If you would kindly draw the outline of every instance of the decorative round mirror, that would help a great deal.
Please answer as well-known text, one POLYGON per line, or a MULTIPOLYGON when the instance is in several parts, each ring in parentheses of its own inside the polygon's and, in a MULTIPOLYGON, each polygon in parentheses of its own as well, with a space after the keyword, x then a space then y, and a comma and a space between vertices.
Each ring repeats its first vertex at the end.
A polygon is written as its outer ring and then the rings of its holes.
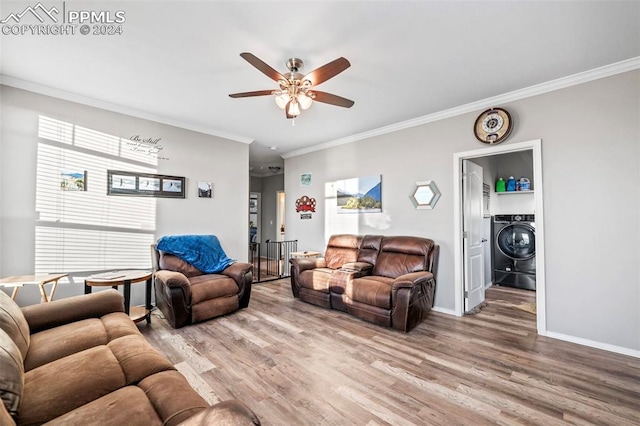
POLYGON ((409 197, 413 203, 416 209, 433 209, 441 195, 434 181, 424 181, 422 182, 416 182, 416 185, 412 193, 409 197))

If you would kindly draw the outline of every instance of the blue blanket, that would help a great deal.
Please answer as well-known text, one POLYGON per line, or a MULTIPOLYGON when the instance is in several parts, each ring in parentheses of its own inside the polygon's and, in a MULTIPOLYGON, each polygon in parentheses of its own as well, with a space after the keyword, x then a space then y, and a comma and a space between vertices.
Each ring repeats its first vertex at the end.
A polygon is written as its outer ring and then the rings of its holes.
POLYGON ((185 261, 191 264, 204 273, 208 274, 213 273, 219 273, 235 262, 227 256, 222 248, 218 239, 215 235, 179 235, 177 236, 165 236, 159 239, 157 246, 158 250, 175 255, 185 261))

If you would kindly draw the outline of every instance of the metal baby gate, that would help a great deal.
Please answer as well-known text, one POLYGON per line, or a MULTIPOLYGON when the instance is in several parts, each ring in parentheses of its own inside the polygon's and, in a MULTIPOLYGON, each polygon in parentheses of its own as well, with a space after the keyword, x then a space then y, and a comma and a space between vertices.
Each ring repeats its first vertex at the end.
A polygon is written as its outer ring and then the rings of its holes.
POLYGON ((291 257, 291 253, 297 251, 297 240, 281 241, 274 241, 268 240, 264 243, 250 243, 250 262, 254 265, 253 282, 263 282, 288 277, 290 276, 289 260, 291 257))

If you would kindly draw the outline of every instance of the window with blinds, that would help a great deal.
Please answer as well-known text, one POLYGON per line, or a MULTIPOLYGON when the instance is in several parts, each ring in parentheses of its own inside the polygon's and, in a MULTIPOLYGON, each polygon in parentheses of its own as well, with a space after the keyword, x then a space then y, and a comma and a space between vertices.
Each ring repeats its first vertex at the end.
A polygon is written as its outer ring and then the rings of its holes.
POLYGON ((107 196, 107 170, 111 169, 150 173, 156 173, 157 158, 131 148, 131 141, 41 115, 39 121, 37 164, 36 205, 37 217, 35 233, 35 273, 60 272, 88 272, 117 269, 150 268, 150 246, 153 242, 156 223, 156 199, 148 197, 107 196), (84 174, 84 190, 63 190, 63 176, 84 174))

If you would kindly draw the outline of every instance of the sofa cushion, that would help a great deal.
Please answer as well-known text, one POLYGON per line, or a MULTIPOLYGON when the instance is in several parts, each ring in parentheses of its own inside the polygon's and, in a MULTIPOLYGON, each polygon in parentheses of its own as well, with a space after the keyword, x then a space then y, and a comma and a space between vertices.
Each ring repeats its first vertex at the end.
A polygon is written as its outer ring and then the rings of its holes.
POLYGON ((11 416, 15 419, 17 416, 19 407, 23 393, 24 381, 24 371, 22 355, 18 347, 10 336, 4 330, 0 329, 0 396, 4 405, 11 416))
POLYGON ((125 377, 119 362, 110 350, 105 346, 97 346, 48 363, 25 373, 25 382, 23 398, 19 408, 20 425, 31 425, 44 423, 125 386, 125 377))
POLYGON ((119 312, 115 312, 110 314, 105 315, 100 318, 107 333, 108 341, 111 341, 123 336, 132 335, 141 335, 140 331, 135 323, 131 321, 130 317, 127 314, 119 312))
POLYGON ((122 313, 112 313, 99 318, 88 319, 74 322, 36 333, 31 336, 31 345, 25 361, 25 370, 29 371, 35 368, 61 358, 96 346, 103 345, 116 338, 126 335, 140 335, 139 331, 126 314, 122 313))
POLYGON ((384 237, 381 243, 381 250, 377 258, 372 274, 386 277, 395 278, 408 273, 427 270, 428 255, 433 246, 433 241, 425 238, 402 236, 394 236, 392 237, 384 237))
POLYGON ((132 335, 118 338, 110 342, 107 346, 111 351, 117 360, 125 376, 125 381, 127 385, 134 384, 148 376, 159 372, 174 369, 173 365, 164 357, 158 352, 154 350, 142 335, 132 335))
POLYGON ((210 406, 189 384, 183 375, 176 371, 165 371, 148 377, 141 381, 138 385, 146 394, 163 421, 165 425, 170 426, 176 425, 184 420, 210 406))
POLYGON ((20 308, 11 298, 8 294, 0 290, 0 328, 6 332, 9 337, 13 340, 20 351, 23 361, 27 354, 30 342, 30 332, 28 324, 20 308))
POLYGON ((93 347, 106 344, 108 340, 106 331, 100 319, 93 318, 68 324, 34 334, 31 338, 32 344, 25 360, 25 369, 28 371, 55 360, 93 347))
POLYGON ((328 268, 333 269, 339 269, 343 264, 357 261, 358 251, 362 238, 361 236, 346 234, 340 235, 332 235, 328 242, 324 257, 328 268))
POLYGON ((205 300, 238 294, 239 288, 236 282, 231 278, 225 275, 215 274, 203 275, 190 278, 191 300, 193 305, 205 300))
POLYGON ((179 272, 183 274, 188 277, 198 276, 204 273, 189 263, 185 261, 174 255, 160 251, 159 252, 159 265, 160 269, 162 269, 179 272))
POLYGON ((316 268, 311 270, 307 270, 300 273, 298 277, 298 283, 300 287, 323 292, 328 294, 334 270, 329 268, 316 268))
POLYGON ((58 425, 62 426, 71 425, 105 425, 109 424, 116 425, 138 424, 147 426, 162 425, 163 422, 143 390, 136 386, 127 386, 88 403, 50 421, 47 425, 53 426, 58 425))
POLYGON ((383 236, 379 235, 365 235, 362 240, 358 253, 358 262, 363 262, 375 265, 377 258, 380 249, 383 236))
POLYGON ((393 280, 394 279, 380 276, 366 276, 368 277, 357 278, 347 283, 345 294, 352 300, 387 309, 391 309, 391 292, 393 280))

